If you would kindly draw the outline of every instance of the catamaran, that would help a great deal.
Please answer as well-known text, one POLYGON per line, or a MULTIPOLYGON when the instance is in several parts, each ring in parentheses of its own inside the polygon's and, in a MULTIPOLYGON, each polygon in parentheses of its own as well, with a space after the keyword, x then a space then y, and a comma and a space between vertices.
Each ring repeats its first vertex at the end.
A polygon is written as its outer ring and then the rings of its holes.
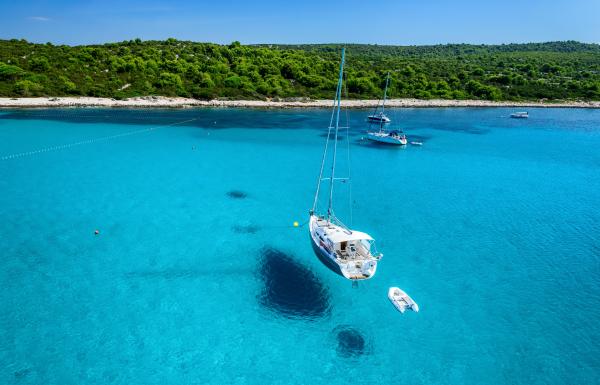
POLYGON ((382 105, 381 107, 381 111, 377 111, 379 110, 379 103, 376 107, 375 110, 372 115, 369 115, 367 119, 372 122, 375 122, 388 123, 391 121, 385 114, 385 104, 387 95, 387 91, 389 82, 389 71, 387 75, 382 105))
POLYGON ((334 272, 352 281, 363 280, 373 277, 376 271, 378 262, 383 254, 376 253, 373 238, 366 233, 350 229, 341 222, 335 215, 333 209, 333 190, 335 181, 349 181, 349 178, 336 178, 335 171, 340 118, 341 98, 345 52, 343 48, 335 100, 324 150, 313 206, 310 211, 309 228, 311 243, 316 255, 324 265, 334 272), (321 184, 325 181, 329 183, 328 205, 326 213, 319 213, 317 208, 321 184), (329 176, 324 177, 325 162, 329 159, 328 150, 332 130, 334 130, 333 151, 331 158, 331 172, 329 176))

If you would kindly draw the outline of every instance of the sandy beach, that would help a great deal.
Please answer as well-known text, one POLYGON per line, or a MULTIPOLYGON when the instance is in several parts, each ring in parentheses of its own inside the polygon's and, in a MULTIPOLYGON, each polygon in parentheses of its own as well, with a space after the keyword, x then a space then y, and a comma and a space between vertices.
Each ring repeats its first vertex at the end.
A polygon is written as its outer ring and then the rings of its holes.
MULTIPOLYGON (((174 97, 147 96, 119 100, 107 98, 85 97, 47 97, 25 98, 0 98, 0 108, 24 108, 75 107, 170 108, 201 107, 227 107, 250 108, 321 108, 332 106, 332 100, 303 100, 299 99, 263 101, 255 100, 213 100, 207 101, 188 98, 174 97)), ((513 102, 507 101, 499 102, 479 100, 444 100, 434 99, 430 100, 410 99, 390 99, 385 104, 390 107, 407 107, 426 108, 449 107, 544 107, 565 108, 600 108, 600 101, 536 102, 513 102)), ((378 100, 344 100, 343 105, 350 108, 371 108, 378 104, 378 100)))

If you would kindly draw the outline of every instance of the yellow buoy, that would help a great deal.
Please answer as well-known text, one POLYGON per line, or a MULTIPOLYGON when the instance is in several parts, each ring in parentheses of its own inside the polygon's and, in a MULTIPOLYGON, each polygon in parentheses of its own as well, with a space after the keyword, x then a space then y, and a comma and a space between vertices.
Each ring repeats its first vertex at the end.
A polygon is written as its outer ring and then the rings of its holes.
POLYGON ((296 221, 294 221, 293 224, 294 227, 298 227, 299 225, 300 224, 296 221))

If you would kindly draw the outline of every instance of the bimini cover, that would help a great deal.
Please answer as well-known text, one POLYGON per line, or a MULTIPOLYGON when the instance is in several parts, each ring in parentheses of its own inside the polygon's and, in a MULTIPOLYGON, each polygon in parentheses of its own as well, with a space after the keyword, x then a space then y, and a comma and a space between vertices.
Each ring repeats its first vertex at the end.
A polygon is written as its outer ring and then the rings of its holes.
POLYGON ((350 234, 349 232, 337 229, 329 233, 328 231, 328 236, 331 241, 335 243, 340 243, 346 241, 355 241, 362 240, 373 241, 373 238, 369 235, 365 233, 358 231, 352 231, 350 234))

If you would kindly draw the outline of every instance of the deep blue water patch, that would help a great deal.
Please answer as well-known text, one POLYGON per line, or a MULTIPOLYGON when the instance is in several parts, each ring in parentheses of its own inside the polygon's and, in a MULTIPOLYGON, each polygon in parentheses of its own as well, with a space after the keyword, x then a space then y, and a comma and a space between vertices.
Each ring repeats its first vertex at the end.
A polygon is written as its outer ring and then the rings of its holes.
POLYGON ((328 316, 331 310, 328 290, 312 271, 298 262, 291 256, 277 249, 267 247, 261 250, 261 258, 257 277, 262 281, 263 287, 259 295, 259 303, 266 309, 284 317, 292 319, 315 320, 328 316))
POLYGON ((281 109, 269 109, 269 115, 277 118, 266 120, 262 118, 265 114, 265 110, 243 108, 239 109, 205 108, 200 108, 181 109, 157 108, 148 109, 130 108, 78 108, 74 109, 64 108, 50 108, 10 110, 0 116, 0 120, 43 120, 73 123, 101 123, 125 125, 165 125, 190 120, 182 125, 186 126, 219 129, 243 128, 274 129, 284 128, 288 129, 312 127, 322 130, 324 119, 327 120, 328 111, 321 109, 312 110, 310 114, 302 113, 309 110, 281 109))
POLYGON ((250 225, 252 224, 248 225, 233 225, 232 228, 233 232, 237 233, 238 234, 256 234, 260 229, 260 227, 256 225, 250 225))
POLYGON ((232 190, 226 193, 227 196, 233 199, 243 199, 247 198, 248 194, 246 192, 239 190, 232 190))
POLYGON ((101 123, 125 125, 147 125, 160 126, 188 120, 184 125, 196 126, 201 125, 202 121, 197 114, 190 111, 184 111, 176 112, 166 109, 152 109, 152 110, 129 108, 117 109, 85 108, 65 109, 51 109, 34 109, 12 110, 8 113, 0 115, 0 119, 5 120, 37 120, 58 121, 72 123, 91 123, 96 124, 101 123))
POLYGON ((356 358, 369 353, 369 345, 367 340, 358 329, 347 325, 340 325, 333 330, 334 338, 336 346, 336 351, 339 356, 345 358, 356 358))
POLYGON ((31 373, 32 369, 30 368, 26 368, 24 369, 18 370, 14 372, 14 375, 17 380, 19 380, 23 379, 29 375, 31 373))

